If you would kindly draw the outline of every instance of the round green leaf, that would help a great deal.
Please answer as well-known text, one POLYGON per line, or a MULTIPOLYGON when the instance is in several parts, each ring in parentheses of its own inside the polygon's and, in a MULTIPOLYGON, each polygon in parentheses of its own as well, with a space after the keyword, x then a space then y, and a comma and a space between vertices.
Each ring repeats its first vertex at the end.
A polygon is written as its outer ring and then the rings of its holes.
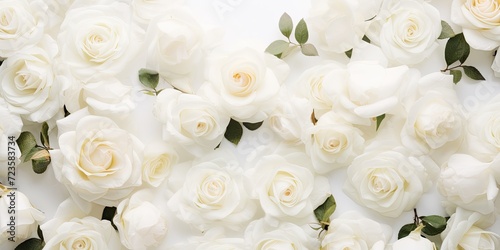
POLYGON ((447 220, 444 217, 436 215, 432 215, 430 216, 424 216, 420 217, 424 226, 422 230, 422 232, 426 234, 431 236, 440 234, 441 232, 445 230, 447 224, 447 220))
POLYGON ((450 70, 450 73, 453 77, 453 81, 455 84, 459 82, 461 80, 462 76, 462 72, 459 70, 450 70))
POLYGON ((155 89, 157 86, 159 82, 159 74, 156 72, 148 69, 144 69, 144 68, 139 70, 139 79, 142 84, 146 87, 148 88, 155 89))
POLYGON ((235 145, 238 145, 242 137, 243 133, 243 129, 240 123, 236 121, 233 119, 231 119, 226 129, 224 136, 226 139, 235 145))
POLYGON ((281 32, 285 37, 289 38, 292 32, 293 28, 293 21, 289 15, 285 12, 281 17, 279 21, 279 28, 281 32))
POLYGON ((336 202, 333 196, 334 195, 330 195, 325 201, 324 203, 314 210, 314 212, 315 216, 320 223, 330 222, 330 218, 336 209, 336 202))
POLYGON ((407 224, 401 227, 398 234, 398 239, 404 238, 404 237, 408 236, 411 232, 417 228, 417 226, 413 223, 409 224, 407 224))
POLYGON ((462 64, 467 59, 470 53, 470 47, 468 43, 467 43, 463 34, 464 33, 459 33, 453 37, 448 40, 445 47, 445 60, 447 64, 447 66, 449 66, 455 62, 459 60, 462 64))

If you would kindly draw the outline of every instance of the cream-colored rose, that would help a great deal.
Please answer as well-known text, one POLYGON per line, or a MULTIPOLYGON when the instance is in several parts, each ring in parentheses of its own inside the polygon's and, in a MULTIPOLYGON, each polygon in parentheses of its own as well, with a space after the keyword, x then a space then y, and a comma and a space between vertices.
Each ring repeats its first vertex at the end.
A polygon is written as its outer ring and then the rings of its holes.
POLYGON ((157 96, 154 108, 154 115, 163 125, 163 139, 168 142, 177 143, 194 155, 200 156, 207 152, 212 151, 221 142, 230 119, 228 115, 210 102, 197 95, 189 94, 185 94, 173 89, 165 89, 157 96))
POLYGON ((167 81, 175 87, 185 92, 193 93, 193 85, 197 71, 201 66, 206 49, 210 44, 208 31, 205 30, 195 16, 189 9, 177 7, 163 11, 160 16, 150 21, 145 41, 149 41, 146 48, 147 54, 147 67, 156 71, 167 81))
POLYGON ((393 245, 388 248, 391 250, 435 250, 437 249, 435 244, 426 238, 422 237, 421 235, 421 231, 423 227, 423 224, 421 224, 407 236, 398 240, 392 244, 393 245))
POLYGON ((380 29, 379 33, 375 34, 374 40, 379 43, 385 55, 393 62, 400 64, 413 65, 421 62, 431 54, 438 46, 437 39, 441 32, 441 19, 439 11, 433 6, 422 0, 405 0, 399 1, 391 0, 385 2, 380 13, 375 20, 377 20, 374 24, 379 27, 369 27, 376 30, 380 29))
MULTIPOLYGON (((19 242, 31 237, 34 232, 36 232, 39 223, 45 219, 43 212, 35 208, 24 194, 19 191, 12 190, 8 190, 1 195, 0 200, 0 242, 4 242, 8 240, 12 241, 19 242), (16 220, 11 220, 13 215, 16 220)), ((4 187, 0 184, 2 188, 4 187)))
POLYGON ((267 118, 269 114, 276 107, 276 98, 279 93, 281 83, 287 76, 289 69, 284 62, 269 54, 249 47, 223 52, 212 52, 208 64, 208 70, 207 81, 200 89, 199 94, 206 97, 210 100, 223 108, 235 119, 242 122, 260 122, 267 118))
POLYGON ((375 149, 369 151, 355 158, 347 170, 347 179, 344 186, 346 194, 361 205, 371 209, 385 216, 396 218, 405 211, 413 209, 423 193, 429 189, 439 170, 436 164, 431 160, 424 156, 419 157, 411 156, 407 149, 400 147, 389 150, 383 148, 384 144, 377 144, 378 141, 374 141, 371 147, 375 149))
POLYGON ((250 249, 267 250, 273 250, 277 249, 288 250, 299 250, 318 249, 319 245, 317 239, 311 235, 312 230, 308 231, 301 227, 295 224, 287 222, 283 222, 277 226, 271 226, 263 219, 252 222, 245 231, 245 239, 250 248, 250 249))
POLYGON ((216 150, 215 152, 206 156, 193 166, 188 171, 183 185, 168 202, 169 208, 182 220, 202 230, 217 226, 225 227, 237 230, 244 226, 254 215, 256 211, 256 206, 250 199, 244 187, 245 178, 242 170, 232 158, 229 151, 216 150))
POLYGON ((366 218, 356 212, 346 212, 331 221, 326 234, 321 242, 321 250, 359 249, 362 250, 384 250, 386 245, 392 236, 392 229, 388 226, 366 218))
POLYGON ((43 37, 45 28, 47 25, 47 17, 45 12, 47 7, 42 0, 6 0, 4 1, 0 1, 0 23, 0 58, 6 58, 16 54, 20 51, 30 46, 37 44, 43 37))
POLYGON ((308 21, 312 28, 319 36, 319 44, 321 49, 337 53, 342 53, 355 47, 361 43, 362 39, 369 27, 372 18, 376 16, 380 8, 381 0, 315 0, 311 2, 310 17, 308 21))
POLYGON ((144 159, 142 165, 142 177, 143 181, 154 187, 158 187, 170 174, 173 166, 177 164, 179 156, 173 147, 168 144, 164 142, 159 142, 157 143, 152 143, 147 145, 144 150, 144 159))
POLYGON ((459 208, 450 218, 447 223, 446 229, 440 234, 443 241, 440 249, 445 250, 468 249, 475 249, 494 250, 500 248, 500 237, 497 233, 489 231, 483 229, 485 226, 483 215, 476 212, 472 212, 459 208))
POLYGON ((333 112, 329 112, 320 117, 315 126, 306 131, 309 136, 307 136, 306 149, 312 160, 313 166, 316 172, 320 173, 324 173, 349 165, 355 157, 362 153, 365 141, 362 132, 351 124, 347 122, 337 114, 333 112))
POLYGON ((139 250, 143 250, 158 246, 163 240, 167 232, 167 225, 166 216, 162 210, 155 204, 153 195, 151 194, 152 190, 142 190, 136 193, 135 193, 128 199, 123 200, 117 207, 117 213, 113 220, 118 229, 118 230, 122 244, 129 249, 139 250))
POLYGON ((497 0, 453 0, 451 8, 451 21, 462 27, 465 38, 472 48, 480 50, 492 50, 497 48, 500 44, 500 6, 497 0))
POLYGON ((500 95, 492 99, 487 103, 481 106, 475 111, 470 113, 468 120, 467 133, 467 138, 464 144, 465 149, 473 156, 485 162, 493 160, 500 152, 500 95))
POLYGON ((55 64, 54 57, 58 52, 57 46, 52 38, 46 35, 38 45, 19 51, 4 61, 0 69, 0 94, 8 104, 11 111, 22 116, 28 120, 41 123, 48 120, 61 111, 64 103, 63 92, 65 90, 64 77, 57 72, 55 64))
POLYGON ((438 189, 442 195, 446 198, 447 202, 445 205, 450 206, 457 206, 466 209, 484 214, 489 214, 495 210, 495 201, 499 190, 489 163, 484 163, 471 156, 463 154, 456 154, 451 156, 447 163, 443 166, 438 183, 438 189))
POLYGON ((117 206, 120 201, 131 193, 136 187, 141 185, 141 161, 143 145, 136 137, 121 128, 109 118, 90 115, 87 110, 83 109, 57 122, 59 133, 59 143, 60 149, 51 151, 52 165, 56 179, 67 187, 73 198, 82 208, 86 208, 89 204, 81 201, 91 202, 106 206, 117 206))
POLYGON ((65 18, 60 27, 60 31, 58 37, 58 41, 60 49, 60 58, 66 65, 78 80, 87 81, 91 78, 97 76, 113 76, 122 71, 133 59, 139 47, 140 43, 139 37, 143 31, 131 21, 132 15, 130 6, 124 2, 108 1, 72 8, 67 12, 65 18))
POLYGON ((18 146, 16 141, 21 132, 23 126, 23 122, 19 116, 14 114, 9 110, 6 102, 0 97, 0 117, 3 117, 0 120, 0 164, 6 167, 0 168, 0 176, 4 178, 7 177, 8 167, 16 167, 20 161, 21 154, 18 146), (9 151, 9 147, 12 148, 9 151))

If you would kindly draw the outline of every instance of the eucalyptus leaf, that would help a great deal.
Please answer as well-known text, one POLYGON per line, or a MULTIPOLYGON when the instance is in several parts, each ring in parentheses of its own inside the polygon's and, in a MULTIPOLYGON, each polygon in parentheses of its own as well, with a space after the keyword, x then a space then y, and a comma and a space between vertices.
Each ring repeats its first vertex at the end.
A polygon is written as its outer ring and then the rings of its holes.
POLYGON ((158 86, 159 80, 159 74, 156 72, 148 69, 144 69, 144 68, 139 70, 139 79, 142 84, 146 87, 149 88, 154 89, 158 86))
POLYGON ((377 117, 376 118, 376 130, 378 130, 383 120, 384 120, 386 116, 387 115, 383 114, 377 117))
POLYGON ((226 129, 224 136, 226 139, 235 145, 238 145, 242 137, 243 133, 243 129, 240 123, 236 121, 233 119, 231 119, 226 129))
POLYGON ((481 73, 480 73, 478 69, 472 66, 468 66, 464 65, 462 67, 464 71, 465 75, 474 80, 485 80, 485 79, 481 73))
POLYGON ((256 130, 262 126, 263 122, 262 120, 261 122, 253 123, 244 122, 243 125, 244 126, 251 131, 252 131, 256 130))
POLYGON ((17 142, 18 145, 22 155, 28 154, 33 148, 37 145, 36 140, 34 136, 31 132, 27 131, 25 131, 21 133, 16 142, 17 142))
POLYGON ((468 43, 466 41, 462 32, 453 37, 448 40, 445 47, 445 60, 447 64, 447 66, 449 66, 455 62, 458 61, 461 63, 465 62, 465 61, 468 57, 470 53, 470 47, 468 43))
POLYGON ((424 227, 422 230, 422 232, 428 235, 432 236, 440 234, 441 232, 445 230, 447 224, 447 220, 444 217, 436 215, 432 215, 430 216, 424 216, 420 217, 421 220, 424 225, 424 227))
POLYGON ((104 208, 102 213, 101 220, 106 220, 111 222, 111 224, 116 231, 117 229, 117 228, 113 221, 113 219, 116 214, 117 208, 115 207, 108 207, 108 206, 104 208))
POLYGON ((20 244, 14 249, 16 250, 42 250, 45 245, 45 244, 41 239, 35 238, 31 238, 27 240, 26 240, 20 244))
POLYGON ((293 21, 291 17, 285 12, 281 17, 279 21, 279 28, 281 32, 285 37, 289 38, 293 30, 293 21))
POLYGON ((42 143, 46 148, 50 148, 50 142, 48 133, 49 127, 46 121, 42 124, 42 128, 40 134, 40 139, 42 143))
POLYGON ((459 70, 450 70, 450 73, 453 77, 453 82, 456 84, 461 80, 462 76, 462 72, 459 70))
POLYGON ((44 173, 47 169, 48 165, 51 163, 51 159, 50 155, 47 150, 43 149, 43 150, 38 152, 34 155, 33 156, 31 160, 32 160, 32 167, 34 172, 38 174, 40 174, 44 173))
POLYGON ((399 239, 403 238, 407 236, 413 231, 417 228, 417 227, 418 226, 413 223, 409 224, 407 224, 402 226, 398 233, 398 239, 399 239))
POLYGON ((317 56, 319 55, 317 50, 313 44, 304 44, 301 46, 301 50, 304 55, 309 56, 317 56))
POLYGON ((329 223, 331 215, 335 212, 336 208, 336 202, 333 196, 334 195, 330 195, 325 201, 324 203, 314 210, 314 214, 317 219, 321 224, 325 223, 329 223))
POLYGON ((40 152, 45 150, 46 152, 46 150, 40 147, 35 147, 31 149, 30 152, 29 152, 22 157, 23 162, 27 162, 31 160, 32 160, 32 159, 34 155, 39 153, 40 152))
POLYGON ((306 22, 305 23, 304 19, 301 19, 297 25, 295 31, 295 37, 298 43, 302 45, 306 43, 308 43, 307 42, 309 38, 309 34, 306 22))
POLYGON ((442 28, 440 36, 439 35, 438 39, 443 39, 450 38, 454 36, 455 36, 455 34, 453 30, 449 24, 446 21, 442 20, 441 21, 441 26, 442 28))
POLYGON ((290 45, 289 42, 282 40, 277 40, 273 42, 272 42, 266 49, 265 51, 273 55, 277 56, 281 54, 286 50, 288 49, 290 45))

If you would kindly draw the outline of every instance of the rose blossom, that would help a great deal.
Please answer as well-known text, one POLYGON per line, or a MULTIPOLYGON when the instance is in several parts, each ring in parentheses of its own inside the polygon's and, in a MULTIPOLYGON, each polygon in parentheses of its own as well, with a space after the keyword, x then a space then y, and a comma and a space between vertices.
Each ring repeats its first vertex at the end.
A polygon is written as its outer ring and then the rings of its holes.
POLYGON ((380 8, 381 0, 315 0, 311 1, 310 20, 307 21, 319 36, 319 45, 323 50, 338 53, 342 53, 356 47, 361 41, 371 23, 371 19, 376 16, 380 8))
POLYGON ((288 65, 274 56, 249 47, 246 47, 224 52, 212 52, 208 62, 207 82, 201 87, 199 94, 206 97, 213 102, 222 107, 236 120, 242 122, 260 122, 267 118, 269 113, 273 110, 276 104, 275 102, 279 92, 281 83, 286 77, 289 70, 288 65))
POLYGON ((319 245, 317 239, 304 229, 295 224, 287 222, 284 222, 275 227, 267 224, 265 220, 261 219, 252 222, 245 231, 245 237, 247 244, 252 249, 266 250, 285 249, 303 250, 314 249, 318 249, 319 245))
POLYGON ((421 62, 431 54, 438 46, 437 39, 441 32, 441 19, 439 11, 434 7, 428 3, 422 0, 407 0, 399 1, 392 0, 385 1, 380 13, 375 20, 378 20, 369 28, 375 34, 368 36, 380 45, 384 53, 390 60, 399 64, 413 65, 421 62))
POLYGON ((470 46, 475 49, 482 50, 492 50, 496 48, 500 45, 500 26, 500 8, 496 0, 453 0, 451 8, 451 21, 462 27, 465 38, 470 46))
POLYGON ((23 126, 23 122, 19 116, 14 114, 9 110, 6 102, 0 97, 0 117, 3 117, 0 120, 0 166, 7 166, 2 168, 0 172, 0 176, 7 177, 7 173, 8 167, 11 167, 8 162, 12 162, 8 157, 14 158, 15 166, 19 163, 19 158, 21 155, 19 148, 16 142, 16 140, 20 134, 23 126), (9 139, 12 135, 15 139, 13 140, 9 139), (9 152, 14 152, 14 155, 9 155, 9 152), (9 150, 9 147, 14 148, 14 150, 9 150))
POLYGON ((158 187, 170 174, 173 166, 177 164, 179 156, 173 147, 168 144, 164 142, 160 142, 156 143, 152 143, 147 145, 144 150, 144 159, 142 165, 142 177, 143 181, 149 184, 154 187, 158 187))
POLYGON ((221 226, 230 228, 236 230, 240 228, 253 217, 256 211, 256 206, 249 198, 244 186, 245 178, 242 170, 232 158, 230 151, 217 150, 194 163, 194 164, 188 171, 183 185, 168 202, 169 208, 182 220, 202 230, 215 226, 221 226))
POLYGON ((496 233, 484 230, 483 227, 487 226, 482 215, 476 212, 472 212, 459 208, 450 218, 447 223, 446 229, 440 234, 443 241, 440 249, 446 250, 465 249, 485 249, 492 250, 500 248, 500 236, 496 233))
POLYGON ((141 184, 141 158, 143 147, 142 143, 134 136, 121 128, 109 118, 90 115, 87 110, 83 109, 57 122, 59 133, 59 142, 60 150, 51 150, 52 164, 56 179, 67 187, 72 197, 83 209, 90 204, 81 203, 82 200, 106 206, 117 206, 119 201, 131 193, 133 189, 141 184))
POLYGON ((476 211, 483 214, 487 214, 493 212, 495 208, 495 201, 499 190, 489 163, 484 163, 471 156, 463 154, 456 154, 451 156, 448 162, 443 166, 438 183, 438 190, 446 199, 445 205, 449 207, 458 206, 472 211, 476 211))
POLYGON ((182 4, 185 0, 132 0, 131 6, 134 12, 134 16, 139 22, 147 24, 154 18, 165 13, 169 9, 176 5, 182 4))
POLYGON ((331 221, 326 234, 321 242, 321 249, 324 250, 350 249, 383 250, 392 235, 391 228, 388 226, 369 219, 365 218, 356 212, 346 212, 331 221))
POLYGON ((407 236, 400 239, 393 243, 389 248, 389 250, 436 250, 436 248, 435 244, 426 238, 425 238, 421 236, 421 232, 423 227, 423 224, 421 224, 407 236))
POLYGON ((5 60, 0 68, 0 94, 8 104, 10 109, 13 113, 21 115, 28 120, 40 123, 46 121, 55 116, 58 112, 62 111, 63 103, 63 92, 66 87, 63 83, 64 79, 56 70, 54 64, 54 57, 58 52, 57 46, 52 38, 45 36, 40 43, 33 47, 27 48, 18 52, 5 60))
POLYGON ((345 193, 358 203, 378 212, 382 215, 395 218, 399 216, 403 212, 412 209, 419 200, 421 196, 431 185, 438 168, 433 161, 424 156, 419 157, 411 156, 407 149, 399 147, 389 150, 379 147, 373 146, 379 141, 374 141, 372 145, 373 149, 355 158, 347 170, 347 179, 344 186, 345 193))
POLYGON ((173 89, 165 89, 157 96, 154 108, 154 115, 163 125, 163 139, 168 142, 172 141, 178 143, 191 153, 199 156, 206 152, 213 150, 221 142, 230 119, 228 115, 212 104, 212 103, 197 95, 189 94, 185 94, 173 89))
POLYGON ((353 159, 363 151, 365 141, 362 132, 351 124, 347 122, 337 114, 333 112, 328 112, 322 116, 312 128, 308 129, 306 138, 311 139, 306 141, 306 149, 312 160, 315 171, 319 173, 324 173, 349 165, 353 159))

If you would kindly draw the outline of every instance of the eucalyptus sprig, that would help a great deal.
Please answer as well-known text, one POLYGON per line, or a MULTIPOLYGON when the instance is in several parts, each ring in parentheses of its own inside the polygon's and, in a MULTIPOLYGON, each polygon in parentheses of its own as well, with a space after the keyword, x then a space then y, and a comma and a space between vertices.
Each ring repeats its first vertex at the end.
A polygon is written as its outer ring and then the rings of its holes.
POLYGON ((310 227, 315 230, 320 230, 319 235, 318 233, 318 238, 320 238, 322 233, 328 230, 331 220, 330 222, 330 217, 332 216, 335 211, 337 206, 336 203, 335 198, 331 194, 325 201, 325 202, 315 209, 314 212, 315 216, 318 221, 318 224, 317 222, 318 227, 310 227))
POLYGON ((422 236, 434 236, 440 234, 445 230, 447 223, 447 218, 437 215, 422 216, 418 216, 417 209, 414 209, 414 219, 413 223, 410 223, 402 226, 398 234, 398 240, 407 236, 419 226, 422 224, 423 225, 422 232, 421 231, 422 236))
POLYGON ((38 145, 34 135, 31 132, 27 131, 22 132, 16 142, 18 145, 21 152, 21 158, 24 163, 31 160, 32 164, 33 171, 38 174, 44 173, 51 161, 51 157, 49 151, 53 149, 50 146, 50 142, 48 134, 49 127, 47 123, 44 122, 41 129, 40 136, 41 145, 38 145))
POLYGON ((446 44, 445 49, 445 59, 447 66, 445 69, 441 70, 441 72, 445 72, 449 71, 453 78, 453 82, 456 84, 461 80, 462 76, 462 71, 458 70, 461 68, 465 74, 465 75, 474 80, 485 80, 485 79, 478 69, 473 66, 467 65, 464 64, 470 53, 470 47, 464 37, 463 33, 455 34, 453 30, 449 24, 444 21, 441 22, 442 27, 442 31, 438 39, 444 39, 449 38, 446 44))
POLYGON ((277 40, 273 42, 266 48, 266 52, 276 56, 277 57, 282 59, 289 55, 299 47, 303 55, 310 56, 319 56, 318 52, 315 46, 311 43, 307 43, 309 39, 309 33, 307 25, 304 19, 301 19, 295 28, 295 39, 297 42, 292 42, 291 37, 294 27, 292 18, 285 12, 281 17, 279 21, 279 28, 281 32, 286 38, 288 40, 277 40))
POLYGON ((158 94, 164 89, 157 90, 157 89, 159 82, 159 73, 148 69, 143 68, 139 70, 139 79, 143 86, 144 86, 148 89, 144 89, 140 91, 148 95, 154 96, 158 96, 158 94))

